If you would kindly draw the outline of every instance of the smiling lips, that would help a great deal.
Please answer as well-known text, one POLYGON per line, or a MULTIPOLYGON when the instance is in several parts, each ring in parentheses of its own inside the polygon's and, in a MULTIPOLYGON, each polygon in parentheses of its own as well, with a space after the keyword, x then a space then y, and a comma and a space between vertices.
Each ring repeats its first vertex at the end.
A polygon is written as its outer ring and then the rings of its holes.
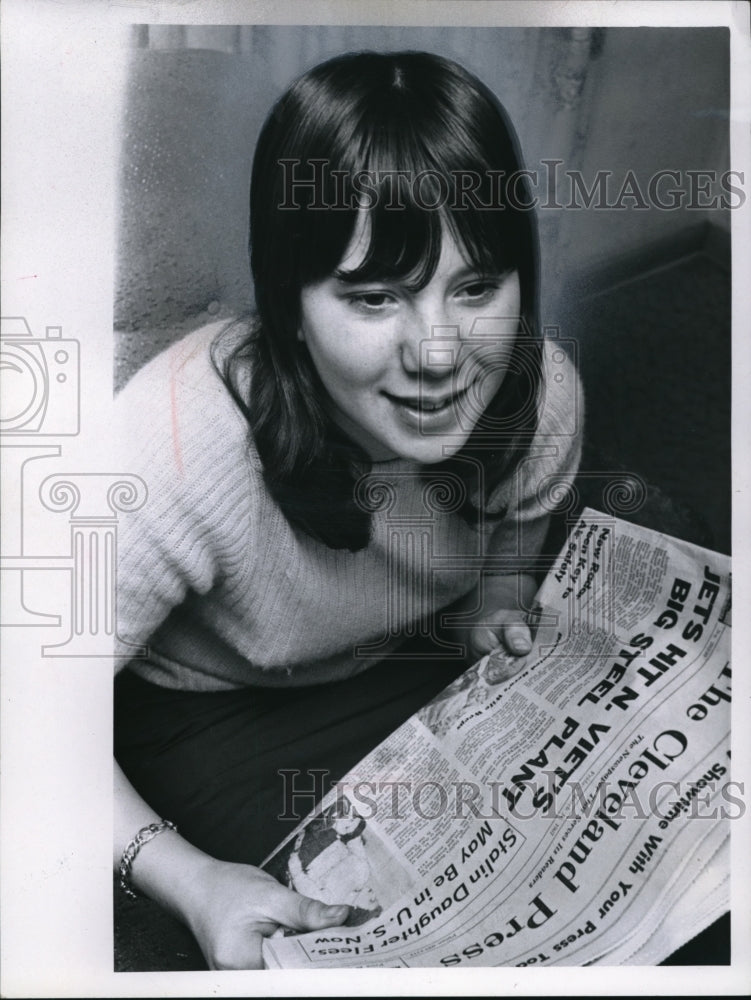
POLYGON ((411 435, 448 433, 459 428, 458 422, 459 416, 457 405, 468 393, 468 387, 459 392, 435 398, 418 396, 396 396, 384 391, 383 395, 392 405, 400 424, 411 435))
POLYGON ((466 388, 458 392, 434 399, 424 396, 404 397, 385 392, 384 395, 397 405, 425 414, 442 412, 465 396, 468 390, 466 388))

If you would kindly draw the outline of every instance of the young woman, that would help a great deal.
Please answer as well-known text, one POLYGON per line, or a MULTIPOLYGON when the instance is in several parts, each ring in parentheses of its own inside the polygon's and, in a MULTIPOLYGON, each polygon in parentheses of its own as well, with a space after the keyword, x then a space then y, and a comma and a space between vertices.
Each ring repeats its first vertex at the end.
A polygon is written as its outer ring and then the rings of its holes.
POLYGON ((580 444, 570 425, 579 385, 567 359, 540 339, 537 315, 537 242, 514 131, 494 96, 464 68, 432 54, 347 54, 309 71, 277 102, 259 137, 251 183, 250 236, 257 315, 246 322, 192 333, 141 370, 121 394, 119 405, 133 468, 148 484, 149 501, 129 518, 120 542, 118 605, 124 664, 116 683, 116 755, 127 778, 118 771, 115 859, 126 885, 158 900, 191 928, 212 968, 260 968, 262 937, 281 925, 302 930, 337 925, 347 918, 347 907, 325 905, 282 886, 256 867, 287 831, 282 821, 311 809, 323 771, 334 780, 475 659, 501 642, 517 655, 531 648, 524 616, 536 589, 534 566, 547 526, 543 487, 547 477, 575 474, 580 444))

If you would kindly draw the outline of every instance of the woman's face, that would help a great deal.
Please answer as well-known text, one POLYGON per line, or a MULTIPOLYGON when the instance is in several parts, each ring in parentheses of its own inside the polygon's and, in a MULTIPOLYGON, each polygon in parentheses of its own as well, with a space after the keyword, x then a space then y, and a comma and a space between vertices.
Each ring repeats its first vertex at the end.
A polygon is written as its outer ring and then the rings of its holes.
POLYGON ((300 339, 304 341, 330 400, 332 417, 376 462, 398 457, 429 465, 450 457, 464 445, 478 419, 503 382, 519 324, 520 292, 518 273, 480 274, 467 263, 451 235, 444 229, 440 259, 431 281, 418 292, 411 291, 400 281, 351 282, 347 277, 364 259, 368 243, 367 215, 361 212, 351 243, 335 274, 302 289, 300 339))

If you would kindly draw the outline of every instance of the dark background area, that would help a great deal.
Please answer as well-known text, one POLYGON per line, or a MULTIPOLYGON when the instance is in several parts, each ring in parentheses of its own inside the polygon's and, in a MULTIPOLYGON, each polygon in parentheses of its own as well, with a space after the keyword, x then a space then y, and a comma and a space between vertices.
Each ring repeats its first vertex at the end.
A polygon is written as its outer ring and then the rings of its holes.
MULTIPOLYGON (((728 170, 729 38, 724 28, 643 28, 573 29, 286 27, 201 28, 140 26, 134 29, 132 61, 123 132, 119 261, 115 306, 117 383, 121 385, 144 362, 177 338, 209 320, 237 314, 252 303, 247 261, 247 193, 255 136, 273 101, 298 74, 333 54, 354 49, 425 49, 452 57, 478 74, 503 101, 518 129, 528 168, 537 170, 546 157, 563 161, 561 170, 579 170, 590 185, 598 170, 612 170, 614 197, 628 169, 645 186, 657 170, 728 170)), ((543 279, 542 320, 570 342, 582 375, 586 398, 585 449, 579 500, 599 508, 609 482, 626 472, 647 483, 646 502, 628 518, 724 552, 730 552, 730 212, 717 208, 687 208, 544 209, 539 212, 543 279)), ((147 900, 134 902, 117 895, 116 962, 120 970, 202 968, 190 935, 147 900)), ((677 953, 674 964, 729 962, 726 922, 677 953)))

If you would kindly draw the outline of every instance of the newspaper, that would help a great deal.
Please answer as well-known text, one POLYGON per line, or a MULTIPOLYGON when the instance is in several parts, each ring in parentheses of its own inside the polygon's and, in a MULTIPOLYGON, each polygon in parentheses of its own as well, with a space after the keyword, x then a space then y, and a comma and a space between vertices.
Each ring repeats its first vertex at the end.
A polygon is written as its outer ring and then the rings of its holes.
POLYGON ((728 821, 744 811, 737 787, 730 780, 730 558, 587 509, 572 526, 570 537, 539 591, 533 614, 534 645, 518 672, 501 649, 483 658, 392 734, 348 774, 266 862, 265 869, 303 894, 353 907, 346 927, 266 939, 264 954, 268 967, 479 967, 657 963, 729 909, 728 821))

